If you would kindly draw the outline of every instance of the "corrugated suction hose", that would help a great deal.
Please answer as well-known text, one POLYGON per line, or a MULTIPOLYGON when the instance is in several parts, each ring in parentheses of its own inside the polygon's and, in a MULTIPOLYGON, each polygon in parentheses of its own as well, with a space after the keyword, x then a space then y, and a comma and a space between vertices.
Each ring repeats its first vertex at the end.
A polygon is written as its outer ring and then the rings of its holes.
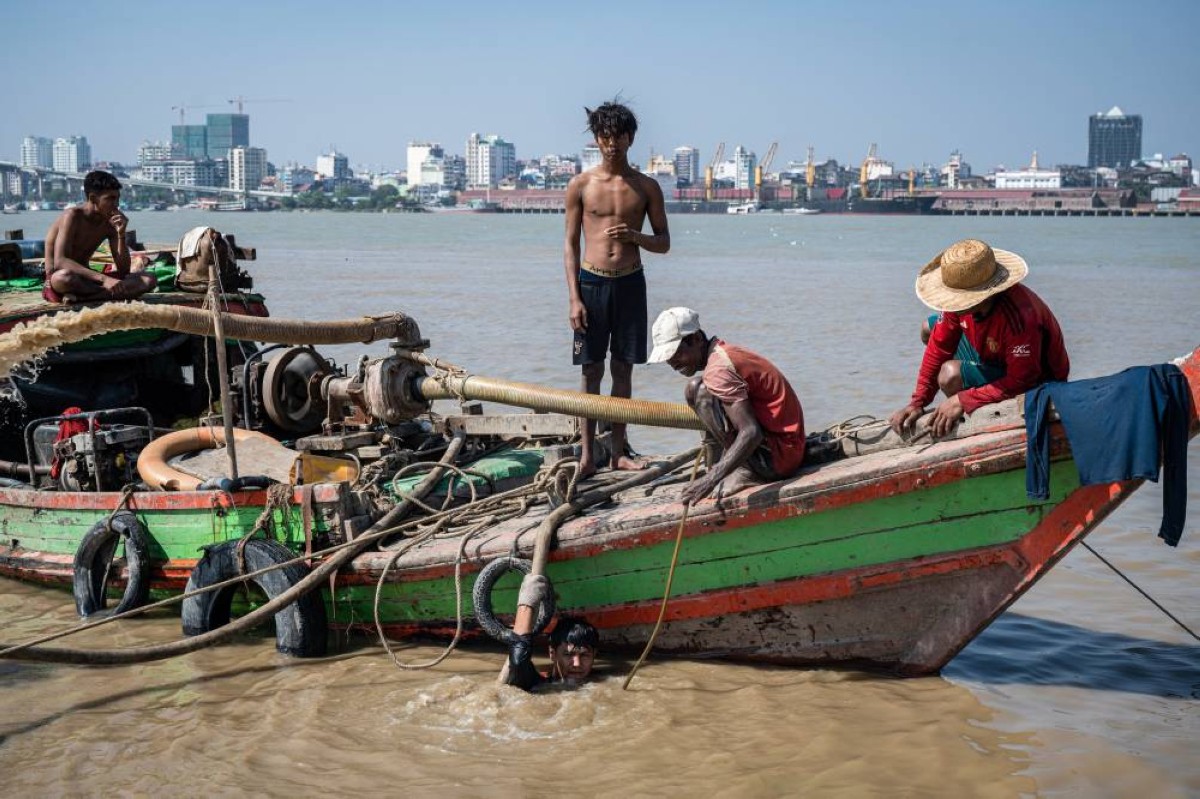
MULTIPOLYGON (((184 306, 152 305, 141 302, 112 303, 44 317, 17 326, 0 336, 0 376, 8 375, 19 364, 40 356, 57 347, 111 331, 160 328, 194 335, 213 336, 213 318, 209 311, 184 306)), ((268 318, 234 314, 222 314, 225 337, 233 339, 304 345, 363 343, 389 338, 413 341, 419 340, 419 329, 412 317, 398 313, 351 320, 317 322, 268 318)))
POLYGON ((686 404, 627 399, 589 394, 500 379, 476 376, 438 375, 440 376, 417 378, 415 388, 427 400, 455 398, 496 402, 514 406, 604 421, 682 429, 701 430, 703 425, 695 414, 686 404))

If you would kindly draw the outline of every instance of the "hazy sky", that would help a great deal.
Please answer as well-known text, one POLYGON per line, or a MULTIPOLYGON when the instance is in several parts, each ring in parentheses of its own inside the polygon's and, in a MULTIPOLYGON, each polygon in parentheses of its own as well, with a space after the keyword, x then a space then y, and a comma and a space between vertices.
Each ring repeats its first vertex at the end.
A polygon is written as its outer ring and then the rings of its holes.
POLYGON ((897 168, 944 161, 957 148, 979 173, 999 164, 1024 165, 1035 148, 1042 164, 1087 162, 1087 117, 1116 105, 1143 116, 1143 154, 1185 152, 1200 158, 1199 49, 1200 0, 1051 0, 859 2, 653 2, 405 2, 269 2, 213 0, 194 2, 0 0, 5 32, 0 77, 8 103, 0 118, 0 160, 17 160, 22 136, 87 135, 96 160, 132 162, 143 139, 168 140, 180 103, 192 106, 189 121, 233 109, 227 100, 242 95, 251 118, 251 142, 278 164, 293 160, 313 165, 317 154, 335 144, 357 166, 402 168, 409 140, 432 140, 459 154, 469 133, 497 133, 516 144, 518 158, 577 151, 586 141, 582 108, 619 94, 631 104, 641 121, 633 159, 690 143, 706 162, 720 141, 764 154, 771 141, 779 141, 776 169, 814 145, 817 157, 859 163, 872 141, 897 168))

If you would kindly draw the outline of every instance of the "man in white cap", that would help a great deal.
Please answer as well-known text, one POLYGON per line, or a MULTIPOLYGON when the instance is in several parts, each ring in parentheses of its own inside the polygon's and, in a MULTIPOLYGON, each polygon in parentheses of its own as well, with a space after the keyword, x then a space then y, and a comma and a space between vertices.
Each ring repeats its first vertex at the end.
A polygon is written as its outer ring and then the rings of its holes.
POLYGON ((685 389, 685 398, 707 429, 706 444, 711 450, 707 474, 684 490, 682 500, 691 504, 718 490, 718 497, 732 494, 752 485, 784 479, 796 472, 803 462, 806 443, 802 408, 796 394, 782 373, 763 356, 706 335, 700 326, 698 313, 690 308, 676 307, 662 311, 652 327, 653 350, 648 358, 651 363, 665 362, 690 379, 685 389))
POLYGON ((908 405, 892 414, 889 421, 895 432, 910 431, 940 388, 948 398, 939 405, 929 420, 929 430, 935 438, 945 435, 965 416, 981 406, 1012 398, 1044 382, 1068 379, 1069 361, 1059 323, 1041 298, 1020 283, 1028 274, 1027 262, 1015 253, 990 247, 983 241, 968 238, 950 246, 922 268, 916 282, 916 292, 920 300, 942 315, 931 328, 915 389, 908 405))

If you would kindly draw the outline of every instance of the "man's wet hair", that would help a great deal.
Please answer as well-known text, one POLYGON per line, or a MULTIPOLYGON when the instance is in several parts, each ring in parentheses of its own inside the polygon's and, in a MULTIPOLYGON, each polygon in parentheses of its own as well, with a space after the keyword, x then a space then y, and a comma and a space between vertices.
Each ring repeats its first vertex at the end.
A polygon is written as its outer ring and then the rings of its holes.
POLYGON ((112 190, 120 191, 122 186, 115 176, 108 172, 100 170, 95 170, 90 172, 85 176, 83 185, 85 196, 93 194, 97 194, 112 190))
POLYGON ((597 629, 583 618, 572 616, 561 616, 550 636, 550 645, 555 648, 564 643, 596 649, 599 642, 599 635, 597 629))
POLYGON ((614 100, 606 102, 595 109, 589 109, 585 107, 588 123, 588 128, 594 137, 618 137, 626 132, 632 137, 637 131, 637 119, 631 110, 623 104, 614 100))

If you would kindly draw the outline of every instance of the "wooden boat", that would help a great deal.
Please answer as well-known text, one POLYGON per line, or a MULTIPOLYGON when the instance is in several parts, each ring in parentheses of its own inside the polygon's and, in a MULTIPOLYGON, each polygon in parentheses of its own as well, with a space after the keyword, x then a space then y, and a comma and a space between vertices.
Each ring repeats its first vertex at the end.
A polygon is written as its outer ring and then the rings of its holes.
MULTIPOLYGON (((1052 497, 1031 502, 1025 494, 1025 431, 1016 400, 982 409, 948 441, 877 449, 848 439, 845 447, 863 454, 807 468, 791 479, 695 506, 684 524, 682 552, 657 652, 690 657, 714 657, 802 666, 861 667, 911 675, 935 673, 1138 487, 1137 480, 1081 487, 1061 425, 1052 425, 1052 497)), ((368 487, 359 479, 295 486, 281 494, 262 490, 35 491, 0 486, 0 574, 57 587, 79 586, 80 553, 87 534, 124 506, 146 534, 150 588, 160 596, 196 586, 197 570, 213 568, 202 548, 242 539, 268 518, 275 538, 293 554, 356 540, 380 516, 378 481, 368 487)), ((629 490, 559 526, 546 569, 560 610, 584 615, 599 627, 606 650, 636 650, 646 643, 654 623, 683 509, 678 499, 685 478, 676 474, 629 490)), ((533 547, 530 530, 553 511, 543 502, 510 519, 474 528, 471 538, 432 535, 405 549, 371 547, 352 558, 323 590, 318 620, 340 630, 374 630, 376 621, 390 636, 449 636, 465 614, 468 636, 481 634, 472 617, 468 589, 486 563, 533 547)), ((451 429, 476 438, 472 480, 480 491, 498 492, 528 482, 545 466, 572 452, 561 441, 564 420, 544 414, 492 417, 467 414, 451 418, 424 416, 386 425, 403 462, 417 460, 451 429), (516 434, 542 444, 530 448, 504 443, 516 434)), ((359 453, 379 451, 379 436, 328 419, 319 446, 370 441, 359 453)), ((1178 361, 1191 386, 1193 408, 1200 407, 1200 348, 1178 361)), ((517 575, 500 579, 491 595, 497 609, 515 607, 517 575)), ((109 591, 122 597, 129 588, 127 563, 118 559, 109 591)), ((390 482, 393 503, 413 487, 398 477, 390 482)), ((325 651, 322 643, 287 650, 310 655, 325 651)), ((434 492, 462 496, 462 480, 457 489, 445 483, 434 492)), ((1200 428, 1193 411, 1191 435, 1200 428)))

